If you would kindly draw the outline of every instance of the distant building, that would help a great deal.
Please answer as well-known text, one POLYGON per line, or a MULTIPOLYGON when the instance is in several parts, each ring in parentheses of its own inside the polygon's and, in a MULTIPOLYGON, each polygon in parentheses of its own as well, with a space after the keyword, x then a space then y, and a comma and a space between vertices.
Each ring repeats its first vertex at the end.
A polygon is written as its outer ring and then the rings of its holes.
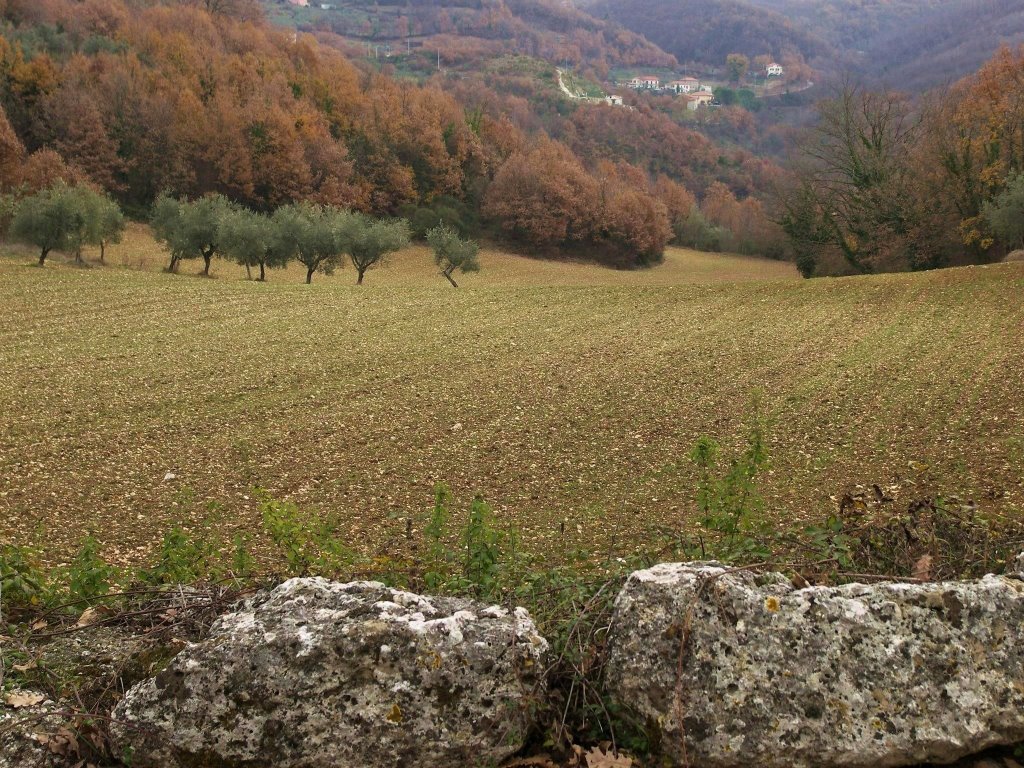
POLYGON ((772 62, 765 66, 765 71, 766 77, 782 76, 784 72, 783 67, 777 63, 772 62))
POLYGON ((659 88, 661 84, 659 77, 648 75, 643 76, 638 76, 629 81, 629 87, 639 90, 655 90, 659 88))
POLYGON ((687 103, 687 110, 695 111, 701 107, 710 105, 714 100, 714 94, 709 90, 702 90, 694 93, 686 95, 687 103))
POLYGON ((698 79, 691 77, 686 77, 668 83, 666 89, 672 91, 677 94, 690 93, 699 90, 700 84, 698 79))
POLYGON ((309 3, 308 0, 289 0, 289 3, 296 6, 308 7, 309 3))
POLYGON ((623 106, 623 97, 616 95, 608 95, 605 100, 608 105, 613 106, 623 106))

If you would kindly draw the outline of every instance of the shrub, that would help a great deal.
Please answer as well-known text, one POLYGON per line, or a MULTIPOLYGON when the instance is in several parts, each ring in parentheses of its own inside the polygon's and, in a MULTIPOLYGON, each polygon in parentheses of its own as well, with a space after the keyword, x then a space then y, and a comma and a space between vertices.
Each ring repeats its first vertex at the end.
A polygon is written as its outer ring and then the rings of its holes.
POLYGON ((287 563, 289 576, 319 575, 336 577, 345 574, 358 559, 357 555, 337 538, 333 529, 323 522, 311 528, 308 515, 302 514, 296 503, 276 500, 264 491, 259 491, 263 519, 265 528, 287 563))
POLYGON ((72 600, 90 602, 108 593, 119 575, 119 570, 105 562, 99 555, 99 542, 90 534, 84 539, 77 555, 67 569, 66 577, 68 593, 72 600))
POLYGON ((0 616, 3 612, 4 604, 9 607, 23 607, 36 606, 47 601, 50 594, 49 576, 35 563, 34 553, 26 548, 8 544, 0 545, 0 616))
POLYGON ((707 221, 703 214, 695 208, 688 218, 677 221, 674 227, 675 241, 680 245, 701 251, 714 252, 719 252, 723 250, 729 234, 724 228, 713 225, 707 221))
POLYGON ((154 584, 189 584, 197 582, 215 572, 214 559, 217 547, 204 536, 190 537, 180 526, 175 526, 164 535, 157 561, 153 566, 139 571, 139 579, 144 582, 154 584))

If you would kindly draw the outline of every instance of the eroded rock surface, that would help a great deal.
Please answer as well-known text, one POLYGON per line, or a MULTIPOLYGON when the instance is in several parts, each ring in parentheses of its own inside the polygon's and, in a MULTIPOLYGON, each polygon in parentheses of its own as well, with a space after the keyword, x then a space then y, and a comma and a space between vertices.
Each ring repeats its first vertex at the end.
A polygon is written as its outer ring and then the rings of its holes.
POLYGON ((113 732, 119 746, 132 749, 132 766, 169 768, 201 765, 290 768, 373 768, 377 766, 482 766, 495 764, 520 748, 530 724, 531 701, 541 694, 542 660, 548 646, 522 608, 513 613, 459 599, 425 597, 388 588, 374 582, 343 584, 314 578, 293 579, 217 621, 208 639, 181 652, 162 673, 131 689, 115 710, 113 732))
POLYGON ((662 749, 675 765, 695 765, 703 768, 776 767, 882 767, 952 762, 995 745, 1024 741, 1024 581, 1017 577, 989 576, 979 581, 907 585, 896 583, 796 589, 783 576, 725 569, 714 564, 663 564, 633 573, 617 599, 610 642, 608 680, 617 699, 660 727, 662 749))
POLYGON ((16 708, 5 704, 4 699, 0 694, 0 768, 55 768, 64 762, 47 747, 51 735, 65 725, 63 718, 54 713, 55 703, 47 700, 28 706, 16 708))

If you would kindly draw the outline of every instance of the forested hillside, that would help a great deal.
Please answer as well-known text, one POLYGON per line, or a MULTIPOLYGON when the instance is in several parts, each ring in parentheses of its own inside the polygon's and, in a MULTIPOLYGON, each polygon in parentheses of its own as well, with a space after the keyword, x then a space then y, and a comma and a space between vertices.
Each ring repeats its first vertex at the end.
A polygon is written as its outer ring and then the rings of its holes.
POLYGON ((343 41, 363 41, 389 44, 396 53, 412 52, 411 64, 422 69, 433 68, 438 53, 444 65, 461 65, 507 54, 524 55, 588 70, 603 78, 614 66, 639 66, 672 67, 675 59, 642 36, 618 24, 599 19, 558 0, 456 0, 441 3, 424 0, 379 3, 372 0, 338 0, 325 9, 314 3, 311 7, 297 7, 285 0, 262 0, 272 20, 296 26, 300 30, 315 33, 328 43, 333 36, 343 41))
POLYGON ((784 57, 810 60, 827 53, 828 47, 803 24, 798 24, 769 9, 756 7, 745 0, 690 0, 684 3, 673 0, 582 0, 581 5, 597 17, 615 21, 641 34, 675 56, 681 62, 722 65, 729 53, 737 52, 749 55, 770 54, 780 59, 784 57))
POLYGON ((721 66, 729 53, 738 52, 750 56, 769 54, 784 63, 805 60, 827 76, 851 73, 885 82, 891 86, 917 92, 956 80, 979 69, 1002 44, 1014 45, 1024 42, 1024 6, 1017 0, 970 0, 964 3, 938 0, 687 0, 579 0, 579 5, 600 18, 617 22, 640 34, 684 62, 702 66, 721 66))
POLYGON ((1002 48, 979 71, 957 83, 915 99, 897 91, 848 83, 834 96, 818 104, 818 123, 801 138, 789 168, 790 185, 784 196, 783 228, 791 239, 803 274, 896 271, 995 261, 1024 245, 1024 48, 1002 48))
POLYGON ((966 2, 946 2, 942 0, 749 0, 754 4, 781 14, 829 43, 837 51, 836 70, 852 69, 886 81, 892 86, 912 90, 919 90, 953 81, 980 68, 1002 44, 1024 43, 1024 6, 1017 0, 970 0, 966 2))
POLYGON ((740 149, 722 150, 700 134, 648 108, 626 109, 569 102, 557 94, 552 72, 522 59, 491 61, 472 77, 463 72, 438 74, 422 82, 392 78, 311 37, 268 24, 256 3, 234 0, 128 3, 121 0, 8 0, 3 4, 0 43, 0 102, 4 108, 5 188, 24 191, 44 188, 58 179, 91 183, 114 195, 128 213, 145 217, 160 191, 192 199, 216 192, 259 212, 305 200, 374 214, 407 216, 418 233, 441 217, 461 230, 510 238, 540 253, 574 253, 624 267, 658 260, 667 241, 681 232, 698 198, 712 190, 732 210, 744 206, 746 231, 771 229, 756 197, 768 191, 778 169, 740 149))

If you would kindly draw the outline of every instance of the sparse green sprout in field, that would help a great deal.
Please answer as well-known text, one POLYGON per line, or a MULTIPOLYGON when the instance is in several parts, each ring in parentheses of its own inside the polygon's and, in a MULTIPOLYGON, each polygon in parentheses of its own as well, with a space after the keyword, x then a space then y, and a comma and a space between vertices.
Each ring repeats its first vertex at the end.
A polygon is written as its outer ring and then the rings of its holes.
POLYGON ((985 204, 983 214, 990 228, 1011 250, 1024 248, 1024 172, 1009 179, 1003 192, 990 202, 985 204))
POLYGON ((286 267, 291 255, 291 249, 282 237, 274 221, 269 216, 241 208, 227 210, 221 217, 219 235, 221 250, 227 257, 246 267, 247 272, 253 267, 259 267, 259 281, 266 281, 266 269, 281 268, 286 267))
POLYGON ((480 267, 478 258, 479 250, 478 244, 471 240, 464 240, 460 238, 455 230, 447 225, 442 224, 427 232, 427 241, 434 252, 435 261, 441 270, 441 274, 450 282, 453 287, 459 287, 452 275, 457 269, 464 273, 480 271, 480 267))
POLYGON ((339 247, 339 234, 345 227, 350 213, 339 209, 303 202, 283 206, 273 213, 272 219, 277 231, 283 253, 292 256, 307 268, 306 283, 311 284, 314 273, 331 274, 338 265, 344 250, 339 247))
POLYGON ((77 262, 82 263, 82 248, 89 244, 99 245, 123 231, 124 223, 118 206, 103 194, 84 186, 75 187, 59 184, 24 199, 16 205, 9 233, 14 240, 33 245, 40 249, 39 265, 43 266, 50 252, 54 250, 64 250, 74 253, 77 262))
POLYGON ((234 207, 224 196, 217 194, 194 201, 180 201, 163 192, 154 203, 151 220, 153 232, 157 240, 165 245, 171 251, 171 261, 166 271, 174 273, 183 259, 203 258, 204 263, 203 274, 208 277, 212 258, 222 252, 219 237, 219 227, 222 217, 234 207))
POLYGON ((385 256, 406 247, 410 240, 410 231, 408 222, 404 219, 392 220, 376 219, 357 213, 352 213, 343 222, 339 234, 340 244, 349 255, 351 261, 357 272, 357 285, 362 285, 365 271, 384 260, 385 256))

